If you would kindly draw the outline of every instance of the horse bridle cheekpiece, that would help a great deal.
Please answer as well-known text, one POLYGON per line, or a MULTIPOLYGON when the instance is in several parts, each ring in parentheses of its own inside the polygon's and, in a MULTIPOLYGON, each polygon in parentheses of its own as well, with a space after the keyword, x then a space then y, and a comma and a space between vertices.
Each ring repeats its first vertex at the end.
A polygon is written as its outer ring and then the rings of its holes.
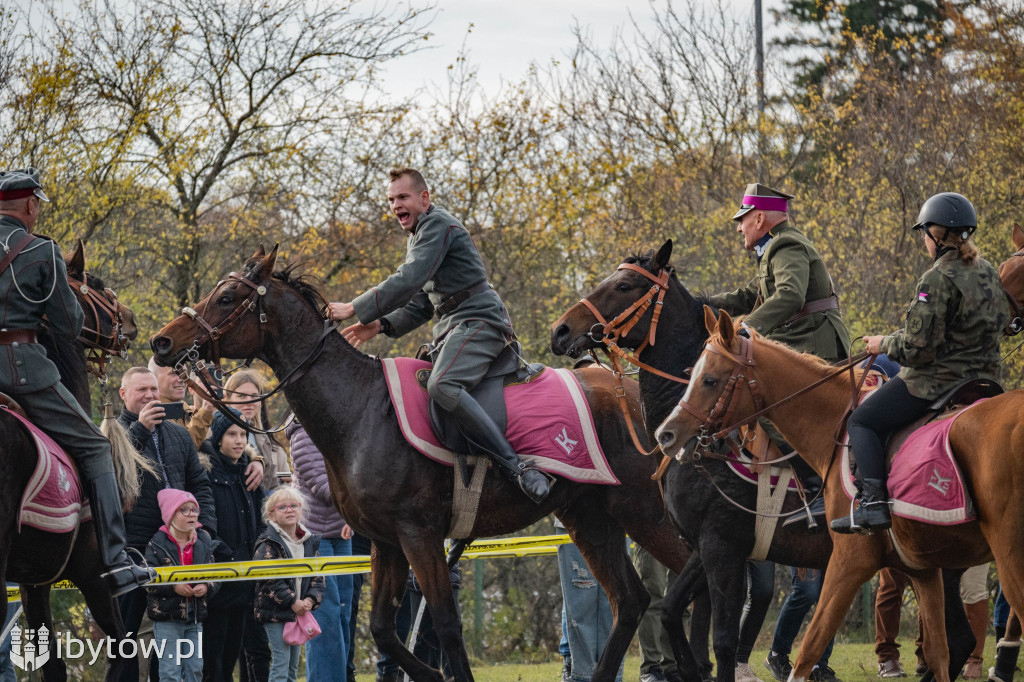
MULTIPOLYGON (((263 328, 267 321, 267 316, 263 309, 263 298, 267 292, 267 288, 253 282, 245 276, 233 272, 225 279, 220 281, 208 297, 204 313, 209 305, 209 301, 214 301, 221 287, 233 281, 238 282, 249 288, 251 292, 227 317, 216 326, 211 325, 198 311, 190 307, 182 308, 181 313, 194 321, 204 330, 204 334, 193 341, 192 346, 186 350, 184 356, 175 366, 175 371, 181 376, 189 370, 184 365, 188 363, 201 370, 207 369, 198 352, 206 343, 211 343, 213 367, 219 367, 220 362, 219 341, 220 336, 231 328, 248 312, 259 311, 259 322, 260 344, 262 346, 263 328)), ((251 357, 246 361, 251 363, 251 357)))
POLYGON ((740 426, 750 423, 751 419, 723 428, 723 424, 729 424, 741 394, 737 389, 744 383, 754 403, 754 412, 759 413, 765 408, 755 371, 756 364, 753 355, 753 341, 748 336, 741 334, 737 336, 740 343, 739 354, 735 354, 725 348, 720 338, 714 337, 706 344, 705 351, 717 354, 732 360, 735 364, 732 372, 722 392, 713 408, 706 413, 698 410, 687 403, 685 396, 677 405, 700 421, 700 428, 697 445, 699 451, 707 452, 714 441, 722 438, 740 426))
POLYGON ((117 294, 110 288, 100 289, 91 287, 87 284, 88 275, 84 273, 81 281, 68 274, 68 283, 74 292, 84 310, 90 311, 95 322, 96 330, 84 325, 77 339, 90 351, 88 359, 90 371, 102 380, 106 377, 105 367, 108 356, 124 358, 130 345, 130 340, 124 333, 124 320, 117 298, 117 294), (101 310, 111 319, 111 334, 103 334, 99 328, 101 310))
MULTIPOLYGON (((1019 334, 1024 328, 1024 306, 1013 297, 1004 287, 1004 291, 1013 311, 1013 317, 1004 330, 1005 335, 1012 336, 1019 334)), ((1010 256, 1011 259, 1015 257, 1024 257, 1024 250, 1018 250, 1010 256)))

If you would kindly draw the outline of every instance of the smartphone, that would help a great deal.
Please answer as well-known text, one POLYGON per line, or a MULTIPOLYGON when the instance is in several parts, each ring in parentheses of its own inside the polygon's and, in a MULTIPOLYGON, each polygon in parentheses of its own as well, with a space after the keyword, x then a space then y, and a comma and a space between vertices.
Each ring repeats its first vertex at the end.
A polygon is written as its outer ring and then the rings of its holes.
POLYGON ((159 403, 158 406, 164 408, 164 419, 171 420, 183 420, 185 415, 183 402, 173 402, 171 403, 159 403))

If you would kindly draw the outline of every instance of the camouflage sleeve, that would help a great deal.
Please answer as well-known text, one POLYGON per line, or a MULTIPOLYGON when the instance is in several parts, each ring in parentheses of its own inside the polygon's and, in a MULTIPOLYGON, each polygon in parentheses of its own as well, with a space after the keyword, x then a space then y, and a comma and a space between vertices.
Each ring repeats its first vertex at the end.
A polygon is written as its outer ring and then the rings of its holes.
POLYGON ((757 277, 754 277, 743 287, 731 292, 717 294, 710 297, 710 302, 713 307, 719 308, 734 316, 749 314, 756 302, 758 294, 757 277))
POLYGON ((926 366, 934 361, 945 339, 950 309, 955 310, 960 293, 949 279, 935 269, 930 269, 919 281, 915 298, 907 312, 904 327, 883 339, 880 345, 882 351, 891 359, 903 365, 916 368, 926 366))
POLYGON ((804 246, 798 242, 792 241, 778 245, 773 252, 768 266, 775 290, 758 308, 744 319, 747 324, 763 334, 768 334, 782 324, 789 318, 800 311, 806 301, 806 295, 810 274, 810 258, 804 246))

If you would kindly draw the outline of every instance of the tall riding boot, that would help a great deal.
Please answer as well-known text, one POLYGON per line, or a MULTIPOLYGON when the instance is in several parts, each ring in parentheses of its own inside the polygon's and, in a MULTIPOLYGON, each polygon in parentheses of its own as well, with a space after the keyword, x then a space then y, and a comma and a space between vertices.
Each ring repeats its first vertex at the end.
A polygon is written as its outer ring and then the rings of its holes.
POLYGON ((975 647, 968 658, 962 676, 966 679, 979 679, 983 676, 982 671, 982 662, 987 630, 989 612, 988 605, 988 598, 972 604, 965 604, 966 613, 971 629, 976 641, 975 647))
POLYGON ((989 669, 988 679, 992 682, 1012 682, 1016 668, 1017 661, 1021 646, 1021 641, 1008 642, 1000 638, 997 645, 995 665, 989 669))
POLYGON ((855 482, 858 489, 856 499, 860 504, 850 515, 832 520, 830 527, 834 532, 845 534, 857 533, 868 534, 875 530, 887 529, 891 527, 891 516, 885 487, 881 480, 866 478, 855 482))
POLYGON ((535 502, 540 503, 550 492, 550 487, 547 477, 536 469, 528 468, 514 451, 505 436, 474 398, 464 391, 452 412, 469 439, 487 452, 492 459, 510 479, 517 483, 524 493, 535 502))
POLYGON ((90 503, 102 561, 107 571, 103 575, 114 596, 121 595, 150 582, 157 577, 156 572, 149 568, 132 564, 126 552, 125 527, 121 510, 120 495, 114 473, 110 472, 102 474, 88 482, 90 503))

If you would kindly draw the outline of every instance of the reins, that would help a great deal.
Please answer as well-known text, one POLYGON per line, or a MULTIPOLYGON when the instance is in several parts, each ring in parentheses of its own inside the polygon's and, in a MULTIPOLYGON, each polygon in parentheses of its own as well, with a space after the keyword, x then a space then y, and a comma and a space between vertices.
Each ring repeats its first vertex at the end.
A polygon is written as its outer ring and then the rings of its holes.
POLYGON ((622 360, 660 377, 684 384, 689 382, 688 378, 677 377, 647 365, 638 359, 638 355, 649 346, 655 346, 657 326, 663 307, 663 303, 673 269, 663 267, 656 275, 633 263, 621 263, 616 270, 630 270, 640 274, 653 283, 644 295, 611 320, 607 321, 598 309, 586 298, 579 300, 597 320, 586 335, 602 346, 616 380, 616 397, 626 422, 630 436, 636 449, 646 456, 658 451, 657 443, 648 451, 641 444, 627 405, 622 360), (631 331, 651 307, 653 301, 654 308, 649 330, 640 346, 631 354, 619 347, 619 341, 631 331), (600 338, 596 335, 600 326, 600 338))
MULTIPOLYGON (((257 428, 241 419, 229 408, 233 405, 260 403, 301 379, 317 360, 325 348, 327 339, 337 330, 337 323, 326 319, 323 329, 310 353, 295 367, 282 378, 273 390, 250 399, 228 402, 216 396, 220 388, 210 379, 221 375, 219 348, 219 337, 240 321, 247 312, 258 312, 259 346, 262 347, 267 316, 264 310, 264 299, 268 288, 256 284, 244 276, 231 272, 227 279, 220 282, 206 300, 214 300, 219 288, 230 281, 236 281, 250 288, 252 292, 227 317, 216 326, 209 323, 200 312, 189 307, 182 308, 182 313, 193 319, 206 333, 194 340, 192 345, 174 365, 175 372, 199 397, 208 402, 233 423, 251 433, 272 434, 283 431, 293 419, 291 415, 280 425, 272 429, 257 428), (200 349, 207 343, 212 344, 212 361, 208 364, 200 358, 200 349), (198 377, 202 385, 192 377, 198 377)), ((250 356, 241 366, 249 367, 255 356, 250 356)), ((209 302, 202 311, 207 312, 209 302)))

